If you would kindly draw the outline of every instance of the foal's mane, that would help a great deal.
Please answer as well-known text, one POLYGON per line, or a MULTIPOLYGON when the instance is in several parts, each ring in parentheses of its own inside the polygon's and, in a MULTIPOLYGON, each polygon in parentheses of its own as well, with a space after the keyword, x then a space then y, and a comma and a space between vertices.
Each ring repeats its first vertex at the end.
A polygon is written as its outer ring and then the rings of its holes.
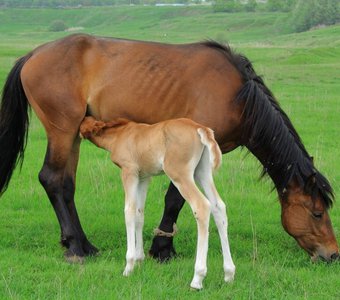
POLYGON ((292 179, 296 179, 298 183, 304 190, 308 194, 314 198, 320 196, 323 200, 327 208, 331 206, 334 198, 333 191, 327 179, 314 167, 313 162, 286 113, 282 109, 272 93, 265 84, 261 76, 257 75, 250 61, 244 56, 233 52, 228 45, 222 45, 213 41, 206 41, 204 45, 222 52, 227 58, 230 63, 239 71, 244 83, 235 100, 244 103, 243 118, 243 131, 242 144, 248 148, 261 162, 263 166, 263 170, 261 178, 267 174, 271 177, 281 197, 284 197, 284 192, 292 179))

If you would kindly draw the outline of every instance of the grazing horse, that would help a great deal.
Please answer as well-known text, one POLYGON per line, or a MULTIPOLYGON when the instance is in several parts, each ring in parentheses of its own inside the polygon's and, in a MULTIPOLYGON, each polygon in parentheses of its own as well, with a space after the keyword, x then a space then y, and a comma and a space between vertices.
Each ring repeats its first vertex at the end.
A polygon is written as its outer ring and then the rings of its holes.
MULTIPOLYGON (((4 86, 0 111, 0 193, 5 192, 16 164, 23 159, 29 122, 28 115, 28 105, 32 107, 45 128, 48 142, 44 163, 39 175, 40 182, 44 187, 57 216, 61 229, 61 242, 67 249, 65 253, 66 258, 73 261, 83 260, 84 256, 94 254, 98 251, 88 240, 81 226, 74 201, 75 177, 78 162, 80 141, 78 131, 85 114, 101 120, 108 121, 119 117, 150 124, 173 118, 186 117, 214 130, 216 139, 223 154, 244 145, 263 165, 264 174, 268 174, 273 181, 279 197, 282 211, 282 223, 285 230, 313 257, 321 257, 329 262, 340 255, 328 212, 333 200, 332 188, 326 178, 317 170, 292 124, 260 77, 256 74, 249 60, 244 56, 234 53, 229 47, 211 41, 191 44, 177 45, 97 37, 84 34, 76 34, 42 45, 18 60, 10 72, 4 86)), ((159 229, 165 232, 171 232, 184 202, 176 187, 171 183, 166 198, 164 214, 159 229)), ((174 252, 172 237, 155 236, 150 252, 153 256, 163 260, 169 258, 174 252)))
POLYGON ((121 118, 108 122, 98 121, 92 117, 86 117, 80 127, 80 136, 89 140, 99 147, 109 151, 111 159, 122 170, 121 175, 125 193, 125 217, 127 236, 126 266, 123 275, 128 276, 133 270, 136 262, 144 259, 142 231, 144 222, 144 208, 148 184, 152 176, 165 173, 190 205, 196 220, 198 232, 195 270, 194 277, 190 285, 193 289, 201 289, 203 280, 207 271, 206 260, 207 260, 210 211, 212 213, 219 232, 223 254, 224 278, 226 282, 232 281, 234 277, 235 267, 231 257, 227 233, 227 219, 226 208, 217 191, 211 173, 221 165, 222 154, 216 141, 212 130, 185 118, 168 120, 151 125, 137 123, 121 118), (196 185, 195 181, 200 184, 204 191, 205 197, 196 185))

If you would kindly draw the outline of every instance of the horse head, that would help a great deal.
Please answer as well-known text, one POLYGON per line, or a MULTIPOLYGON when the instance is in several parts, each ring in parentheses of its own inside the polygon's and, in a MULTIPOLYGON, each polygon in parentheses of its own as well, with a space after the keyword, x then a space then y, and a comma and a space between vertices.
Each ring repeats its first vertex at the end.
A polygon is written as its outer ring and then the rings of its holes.
POLYGON ((318 187, 315 176, 314 174, 303 187, 295 181, 289 186, 280 199, 282 211, 281 218, 282 224, 287 233, 294 237, 298 243, 311 257, 313 261, 319 258, 326 261, 331 261, 339 259, 339 248, 333 230, 330 218, 328 213, 328 209, 331 203, 327 200, 327 195, 318 187), (313 185, 315 193, 311 193, 313 185))

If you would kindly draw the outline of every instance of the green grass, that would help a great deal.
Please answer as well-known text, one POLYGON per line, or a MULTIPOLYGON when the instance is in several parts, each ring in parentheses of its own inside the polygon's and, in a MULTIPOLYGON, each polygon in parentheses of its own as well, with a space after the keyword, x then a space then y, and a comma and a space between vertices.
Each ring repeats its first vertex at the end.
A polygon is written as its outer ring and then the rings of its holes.
MULTIPOLYGON (((43 189, 36 178, 42 164, 46 146, 45 134, 37 118, 32 114, 29 139, 21 172, 16 170, 8 190, 2 197, 0 203, 0 299, 301 299, 340 299, 340 264, 311 263, 307 256, 283 230, 280 223, 280 208, 275 192, 270 193, 272 185, 269 180, 258 182, 259 163, 244 151, 237 150, 224 156, 223 166, 216 178, 217 187, 228 206, 230 244, 236 268, 235 282, 227 285, 223 281, 222 260, 217 232, 213 222, 211 228, 207 278, 204 282, 204 290, 198 293, 190 291, 189 285, 193 272, 196 241, 196 224, 186 204, 178 220, 179 233, 175 240, 180 257, 168 264, 161 265, 148 258, 128 279, 122 276, 125 260, 126 242, 123 212, 123 192, 119 177, 119 170, 112 165, 106 153, 87 143, 83 143, 77 178, 76 201, 83 226, 89 238, 102 251, 99 257, 87 259, 85 265, 68 265, 63 258, 63 251, 59 245, 59 225, 43 189)), ((253 14, 213 14, 210 8, 117 7, 58 10, 37 9, 17 10, 0 10, 0 87, 4 81, 15 59, 40 44, 68 34, 47 32, 53 19, 63 19, 70 27, 85 27, 80 31, 101 35, 170 42, 191 42, 208 38, 230 41, 233 47, 247 55, 253 62, 258 73, 263 75, 268 85, 275 94, 292 120, 310 153, 315 157, 316 165, 329 179, 336 193, 340 192, 340 104, 339 100, 340 90, 340 25, 298 34, 289 34, 288 14, 257 13, 253 14)), ((153 228, 157 226, 162 214, 163 200, 169 181, 163 176, 154 179, 149 189, 144 232, 145 252, 150 248, 153 228)), ((331 214, 336 236, 340 236, 340 210, 337 202, 331 214)))

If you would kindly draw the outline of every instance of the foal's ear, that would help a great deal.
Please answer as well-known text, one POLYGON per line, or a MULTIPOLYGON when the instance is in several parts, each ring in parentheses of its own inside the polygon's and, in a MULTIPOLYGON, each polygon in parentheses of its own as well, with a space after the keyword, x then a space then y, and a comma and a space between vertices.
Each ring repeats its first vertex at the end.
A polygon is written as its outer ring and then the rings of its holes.
POLYGON ((107 122, 105 123, 105 127, 108 128, 117 127, 125 125, 130 122, 131 122, 130 120, 123 118, 117 118, 109 122, 107 122))
POLYGON ((102 121, 95 121, 92 127, 91 133, 95 135, 100 135, 100 134, 102 130, 102 129, 106 127, 106 123, 102 121))

